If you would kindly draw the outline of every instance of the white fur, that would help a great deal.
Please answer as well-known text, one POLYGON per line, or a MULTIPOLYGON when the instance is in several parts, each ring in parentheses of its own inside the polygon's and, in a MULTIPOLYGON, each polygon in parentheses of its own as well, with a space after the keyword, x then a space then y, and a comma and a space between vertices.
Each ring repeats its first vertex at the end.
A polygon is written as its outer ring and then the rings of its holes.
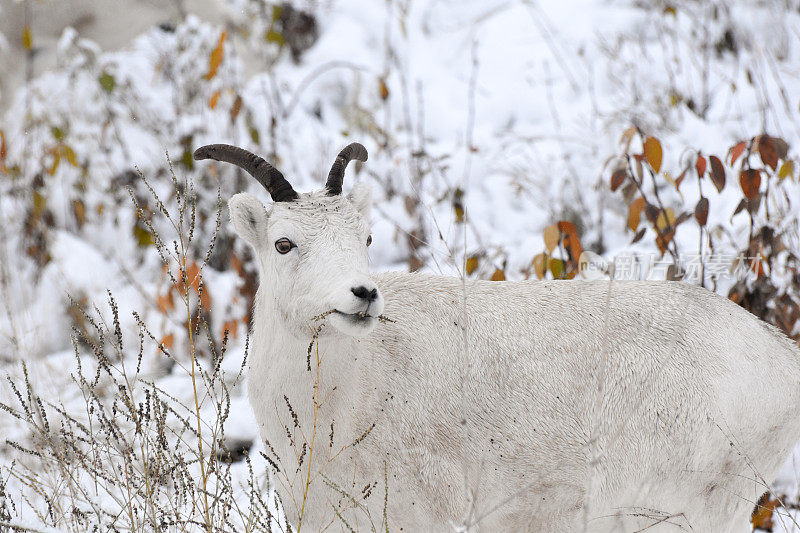
MULTIPOLYGON (((255 249, 262 277, 255 304, 253 349, 248 377, 249 396, 263 435, 293 472, 297 464, 283 425, 293 426, 283 396, 288 396, 308 437, 313 426, 312 373, 307 371, 307 351, 315 328, 322 324, 319 340, 321 396, 336 388, 320 410, 312 470, 324 466, 333 454, 375 424, 369 436, 325 466, 325 475, 355 495, 369 482, 379 482, 369 498, 361 502, 381 530, 385 463, 388 476, 388 513, 391 531, 446 531, 451 525, 483 517, 473 531, 635 531, 670 517, 646 531, 749 531, 748 515, 800 436, 800 351, 785 336, 728 300, 702 288, 679 282, 544 281, 488 282, 419 274, 368 272, 366 213, 369 196, 361 187, 349 197, 307 193, 294 202, 272 204, 269 214, 253 196, 239 194, 229 202, 234 227, 255 249), (345 323, 332 314, 319 321, 311 317, 335 308, 350 313, 359 309, 349 289, 356 284, 375 284, 383 295, 376 309, 394 322, 345 323), (277 254, 273 242, 286 236, 298 246, 286 255, 277 254), (328 446, 330 421, 335 423, 334 447, 328 446)), ((341 497, 318 477, 310 490, 302 529, 319 530, 333 518, 335 531, 342 526, 330 508, 341 497)), ((350 526, 368 530, 363 511, 344 512, 350 526)), ((296 522, 298 513, 285 487, 279 487, 288 516, 296 522)))

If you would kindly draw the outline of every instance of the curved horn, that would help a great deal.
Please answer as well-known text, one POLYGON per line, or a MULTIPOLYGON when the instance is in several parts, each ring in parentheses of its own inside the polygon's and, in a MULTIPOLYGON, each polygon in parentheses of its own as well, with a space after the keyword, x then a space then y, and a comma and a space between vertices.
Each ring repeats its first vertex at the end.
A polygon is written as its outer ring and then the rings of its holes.
POLYGON ((194 153, 194 160, 211 159, 234 164, 248 172, 268 191, 275 202, 282 202, 296 200, 299 196, 280 171, 275 168, 262 158, 244 149, 226 144, 214 144, 200 147, 194 153))
POLYGON ((364 162, 367 161, 368 155, 366 148, 359 143, 353 142, 340 151, 329 173, 326 186, 329 195, 338 195, 342 193, 342 186, 345 168, 350 161, 354 159, 364 162))

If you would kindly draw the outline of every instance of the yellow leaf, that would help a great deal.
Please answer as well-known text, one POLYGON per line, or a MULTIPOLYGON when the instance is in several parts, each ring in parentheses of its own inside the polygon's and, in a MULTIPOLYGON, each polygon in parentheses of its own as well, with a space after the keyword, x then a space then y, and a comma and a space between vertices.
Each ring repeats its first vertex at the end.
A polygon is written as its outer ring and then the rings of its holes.
POLYGON ((660 171, 662 159, 662 148, 660 143, 655 137, 649 137, 645 140, 644 147, 644 153, 648 162, 656 174, 660 171))
POLYGON ((549 263, 549 269, 553 276, 553 279, 561 279, 564 277, 565 267, 564 261, 560 259, 554 258, 550 258, 549 263))
POLYGON ((780 179, 783 179, 789 176, 793 175, 794 168, 794 164, 792 160, 786 160, 781 166, 778 174, 780 179))
POLYGON ((656 227, 659 232, 663 232, 668 226, 672 226, 675 220, 674 211, 670 208, 666 208, 666 210, 660 212, 656 221, 656 227))
POLYGON ((542 279, 547 271, 546 257, 544 253, 541 253, 533 258, 533 265, 535 273, 538 279, 542 279))
POLYGON ((43 195, 38 192, 34 191, 33 196, 33 200, 34 206, 33 213, 34 217, 38 217, 43 212, 46 207, 46 199, 43 195))
POLYGON ((639 226, 641 213, 645 206, 646 202, 643 197, 639 197, 632 202, 629 208, 628 219, 628 226, 631 230, 635 232, 639 226))
POLYGON ((505 281, 505 274, 503 270, 501 269, 497 269, 494 273, 490 279, 492 280, 490 281, 505 281))
POLYGON ((218 101, 220 97, 221 91, 217 90, 211 97, 208 104, 210 109, 215 109, 218 103, 218 101))
POLYGON ((211 53, 209 59, 209 71, 204 77, 204 79, 209 80, 213 79, 216 75, 223 58, 224 50, 224 42, 227 36, 227 32, 223 31, 220 37, 217 45, 211 53))
POLYGON ((466 261, 465 267, 467 275, 471 275, 477 268, 479 262, 477 256, 470 256, 466 261))
POLYGON ((464 222, 464 211, 463 207, 459 204, 454 205, 454 209, 456 217, 456 222, 460 223, 464 222))
POLYGON ((61 154, 72 166, 77 167, 78 165, 75 153, 72 148, 66 145, 61 145, 60 148, 61 154))
POLYGON ((556 225, 552 225, 545 228, 544 233, 544 239, 545 245, 548 251, 552 253, 555 248, 558 244, 560 236, 560 231, 556 225))
POLYGON ((50 176, 54 175, 60 163, 61 155, 60 150, 54 149, 53 152, 53 163, 50 169, 47 171, 50 176))
POLYGON ((22 32, 21 37, 21 41, 24 48, 29 51, 32 49, 32 36, 31 29, 29 25, 25 25, 22 32))

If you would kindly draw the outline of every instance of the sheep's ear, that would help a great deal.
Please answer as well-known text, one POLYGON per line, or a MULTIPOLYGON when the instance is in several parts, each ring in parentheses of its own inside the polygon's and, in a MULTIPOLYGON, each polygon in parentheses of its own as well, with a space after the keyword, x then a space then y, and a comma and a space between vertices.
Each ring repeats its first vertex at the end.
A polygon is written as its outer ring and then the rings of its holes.
POLYGON ((267 224, 268 214, 262 202, 252 195, 247 193, 240 193, 233 196, 228 203, 231 222, 237 234, 247 242, 255 249, 259 249, 265 238, 267 233, 267 224))
POLYGON ((372 190, 370 185, 363 183, 356 183, 347 197, 354 206, 365 218, 369 218, 371 203, 372 190))

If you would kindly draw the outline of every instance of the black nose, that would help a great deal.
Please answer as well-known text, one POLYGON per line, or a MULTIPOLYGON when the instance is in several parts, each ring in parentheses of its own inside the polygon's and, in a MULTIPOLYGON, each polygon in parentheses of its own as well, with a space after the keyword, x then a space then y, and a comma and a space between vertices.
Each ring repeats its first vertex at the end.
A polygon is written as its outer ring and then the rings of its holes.
POLYGON ((358 298, 372 302, 376 300, 378 294, 377 287, 370 290, 363 286, 359 286, 351 288, 351 292, 358 298))

